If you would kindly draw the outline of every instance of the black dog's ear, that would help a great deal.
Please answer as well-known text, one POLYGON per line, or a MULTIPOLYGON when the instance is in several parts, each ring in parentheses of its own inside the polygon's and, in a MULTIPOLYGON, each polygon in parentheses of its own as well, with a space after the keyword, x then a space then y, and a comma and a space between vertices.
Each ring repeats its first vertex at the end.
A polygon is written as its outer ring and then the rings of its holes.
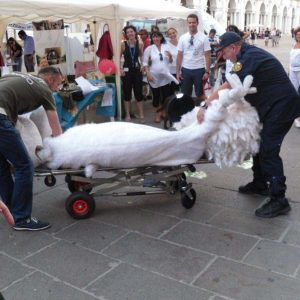
POLYGON ((179 122, 182 116, 187 113, 193 110, 195 106, 195 104, 193 98, 187 95, 182 94, 178 94, 177 96, 172 99, 169 103, 168 108, 168 115, 169 119, 172 123, 179 122))

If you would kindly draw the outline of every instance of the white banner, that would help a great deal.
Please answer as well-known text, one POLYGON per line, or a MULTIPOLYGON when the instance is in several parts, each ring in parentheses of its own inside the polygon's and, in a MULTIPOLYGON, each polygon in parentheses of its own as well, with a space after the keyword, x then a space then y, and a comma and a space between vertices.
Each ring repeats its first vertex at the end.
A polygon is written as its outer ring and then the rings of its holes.
POLYGON ((49 66, 56 66, 60 68, 63 74, 66 74, 66 54, 64 38, 64 23, 62 19, 55 21, 48 21, 44 20, 39 22, 33 22, 33 30, 35 43, 37 64, 38 68, 49 66))

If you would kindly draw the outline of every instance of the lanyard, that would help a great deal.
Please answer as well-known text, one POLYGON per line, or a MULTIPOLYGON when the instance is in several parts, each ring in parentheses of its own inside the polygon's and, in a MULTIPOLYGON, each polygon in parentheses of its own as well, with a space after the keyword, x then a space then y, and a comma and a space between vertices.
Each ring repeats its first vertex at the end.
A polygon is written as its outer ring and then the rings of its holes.
POLYGON ((136 47, 129 47, 131 57, 132 63, 133 66, 134 64, 134 59, 135 61, 134 57, 135 59, 135 53, 136 47))

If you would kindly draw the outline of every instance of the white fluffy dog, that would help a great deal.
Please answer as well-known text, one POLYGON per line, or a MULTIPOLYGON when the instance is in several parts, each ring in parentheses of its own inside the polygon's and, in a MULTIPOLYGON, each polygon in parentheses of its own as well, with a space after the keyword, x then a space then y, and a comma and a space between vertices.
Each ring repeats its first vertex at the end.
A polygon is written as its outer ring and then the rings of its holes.
POLYGON ((229 75, 228 79, 233 89, 229 90, 223 90, 219 95, 219 101, 215 101, 206 112, 204 123, 199 124, 194 115, 192 124, 178 131, 168 131, 144 125, 121 122, 114 122, 98 124, 86 124, 71 128, 61 135, 54 138, 46 138, 43 143, 43 148, 37 153, 42 162, 47 164, 50 169, 65 168, 76 168, 85 167, 86 176, 91 177, 98 167, 128 168, 149 165, 167 166, 194 163, 201 157, 206 149, 212 158, 216 160, 219 164, 224 163, 228 165, 239 162, 247 153, 257 153, 259 142, 259 125, 257 113, 242 99, 246 94, 256 92, 255 88, 250 88, 252 81, 252 76, 246 78, 243 85, 236 75, 229 75), (239 106, 227 109, 233 102, 240 102, 239 106), (242 132, 238 131, 242 127, 242 132))

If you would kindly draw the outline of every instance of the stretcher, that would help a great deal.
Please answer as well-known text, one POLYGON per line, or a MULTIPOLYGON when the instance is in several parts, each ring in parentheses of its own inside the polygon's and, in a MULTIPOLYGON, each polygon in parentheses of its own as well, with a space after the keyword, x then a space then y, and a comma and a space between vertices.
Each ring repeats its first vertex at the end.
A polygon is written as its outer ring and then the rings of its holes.
MULTIPOLYGON (((52 188, 56 183, 56 176, 65 176, 65 181, 71 193, 65 201, 65 208, 69 215, 75 219, 85 219, 90 217, 93 213, 96 207, 95 200, 96 196, 100 197, 111 196, 137 196, 163 194, 173 194, 180 192, 182 206, 189 210, 194 206, 196 199, 196 192, 192 187, 192 183, 188 183, 185 172, 196 172, 195 165, 181 165, 179 166, 166 167, 156 166, 145 166, 136 168, 124 169, 120 169, 106 168, 98 170, 95 177, 91 178, 85 177, 83 169, 65 169, 53 170, 40 166, 35 169, 34 177, 44 177, 44 184, 52 188), (128 187, 133 190, 128 191, 124 191, 123 187, 128 187)), ((206 159, 201 159, 196 164, 211 163, 206 159)))

